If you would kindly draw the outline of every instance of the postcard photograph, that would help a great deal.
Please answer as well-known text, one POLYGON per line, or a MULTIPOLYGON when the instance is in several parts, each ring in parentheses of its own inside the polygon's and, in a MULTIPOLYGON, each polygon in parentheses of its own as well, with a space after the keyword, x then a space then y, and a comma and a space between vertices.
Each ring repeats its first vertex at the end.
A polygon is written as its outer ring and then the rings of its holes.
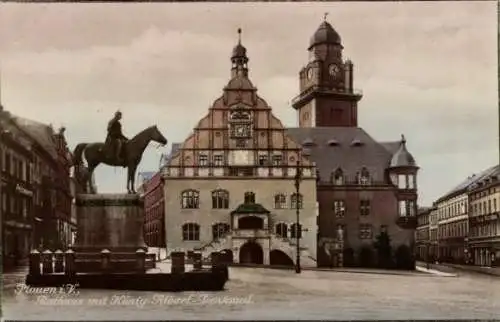
POLYGON ((498 15, 496 2, 447 2, 171 3, 5 3, 0 6, 0 167, 2 286, 2 317, 7 320, 300 320, 500 319, 500 194, 498 60, 498 15))

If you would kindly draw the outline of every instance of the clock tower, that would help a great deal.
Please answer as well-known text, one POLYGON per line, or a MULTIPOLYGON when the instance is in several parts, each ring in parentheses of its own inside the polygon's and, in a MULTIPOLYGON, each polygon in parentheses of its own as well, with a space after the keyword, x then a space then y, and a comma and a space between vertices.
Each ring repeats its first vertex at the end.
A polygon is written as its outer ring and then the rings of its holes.
POLYGON ((297 110, 299 121, 299 127, 357 127, 357 103, 363 96, 353 88, 353 63, 349 60, 344 61, 342 55, 343 48, 340 36, 326 20, 326 14, 324 20, 311 38, 309 48, 309 62, 300 72, 300 94, 292 102, 293 108, 297 110))

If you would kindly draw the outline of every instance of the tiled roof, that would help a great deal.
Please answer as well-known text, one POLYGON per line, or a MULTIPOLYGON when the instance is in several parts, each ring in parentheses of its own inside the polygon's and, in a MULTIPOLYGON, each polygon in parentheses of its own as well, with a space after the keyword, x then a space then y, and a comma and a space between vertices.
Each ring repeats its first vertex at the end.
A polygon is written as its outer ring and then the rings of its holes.
POLYGON ((12 116, 12 120, 35 141, 42 146, 42 148, 46 150, 54 160, 58 160, 58 156, 56 148, 56 143, 53 138, 53 132, 50 126, 39 122, 24 118, 16 116, 12 116))
POLYGON ((441 202, 439 201, 445 200, 455 195, 459 194, 463 192, 477 182, 478 182, 487 177, 500 174, 500 169, 499 165, 495 165, 483 171, 478 174, 475 174, 469 177, 456 186, 437 200, 436 199, 436 203, 441 202))
POLYGON ((340 167, 346 176, 347 180, 354 180, 357 172, 360 172, 363 167, 367 168, 373 181, 380 182, 385 181, 385 171, 388 166, 393 154, 394 147, 394 143, 380 143, 376 141, 361 128, 341 127, 317 127, 313 128, 288 128, 287 133, 299 144, 305 144, 304 151, 306 155, 308 154, 311 161, 315 162, 320 176, 320 181, 329 182, 332 172, 340 167))

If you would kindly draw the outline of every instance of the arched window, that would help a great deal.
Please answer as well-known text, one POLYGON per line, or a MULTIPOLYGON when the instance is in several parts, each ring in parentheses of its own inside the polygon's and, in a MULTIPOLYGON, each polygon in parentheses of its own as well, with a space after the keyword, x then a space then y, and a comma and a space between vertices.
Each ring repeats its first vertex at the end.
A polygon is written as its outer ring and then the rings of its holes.
POLYGON ((198 224, 194 223, 187 223, 182 226, 183 236, 183 240, 186 241, 197 241, 201 238, 199 237, 200 231, 200 227, 198 224))
POLYGON ((215 209, 228 209, 229 207, 229 192, 225 190, 216 190, 212 191, 212 208, 215 209))
POLYGON ((290 229, 291 235, 290 233, 290 238, 295 239, 293 238, 297 238, 297 234, 298 232, 298 237, 299 239, 302 238, 302 225, 300 224, 297 225, 295 222, 294 224, 292 224, 290 229))
POLYGON ((223 237, 229 232, 230 228, 229 224, 223 223, 217 223, 213 225, 212 226, 212 231, 213 239, 215 240, 223 237))
POLYGON ((194 209, 199 208, 199 192, 195 190, 186 190, 182 192, 181 197, 181 205, 183 209, 194 209))
POLYGON ((276 235, 281 236, 279 237, 286 238, 288 235, 288 228, 287 224, 283 223, 277 223, 275 227, 276 235))
POLYGON ((290 208, 293 209, 298 209, 296 208, 302 209, 303 207, 303 196, 300 194, 293 193, 291 197, 291 203, 290 208))
POLYGON ((285 195, 280 193, 281 194, 276 194, 274 197, 274 208, 277 209, 282 209, 286 208, 286 197, 285 195))
POLYGON ((364 166, 361 171, 362 172, 358 172, 357 177, 357 183, 360 185, 368 185, 370 182, 370 175, 368 171, 364 166))
POLYGON ((333 172, 331 180, 332 180, 333 185, 343 185, 344 183, 344 174, 342 170, 343 169, 338 168, 333 172))

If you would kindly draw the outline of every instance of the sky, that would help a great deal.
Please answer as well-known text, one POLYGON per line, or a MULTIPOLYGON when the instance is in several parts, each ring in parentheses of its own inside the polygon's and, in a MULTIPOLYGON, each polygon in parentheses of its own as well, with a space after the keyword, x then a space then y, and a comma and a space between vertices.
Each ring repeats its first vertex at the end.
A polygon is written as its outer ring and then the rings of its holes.
MULTIPOLYGON (((183 141, 222 91, 230 76, 230 54, 237 41, 237 28, 243 28, 242 41, 248 51, 250 78, 285 126, 297 127, 297 117, 289 102, 299 93, 298 71, 307 63, 309 39, 328 12, 328 20, 342 37, 345 58, 353 60, 355 71, 354 86, 365 94, 359 105, 359 125, 378 141, 397 141, 404 133, 408 147, 419 165, 419 204, 426 207, 469 176, 498 163, 498 138, 497 11, 495 2, 459 2, 302 3, 217 3, 25 4, 5 3, 0 6, 0 49, 1 99, 5 109, 17 115, 52 124, 55 128, 64 125, 71 150, 77 143, 103 141, 106 135, 106 124, 117 109, 122 110, 124 133, 129 137, 155 123, 170 142, 164 149, 152 144, 146 151, 138 171, 157 170, 161 153, 169 152, 170 143, 183 141)), ((96 182, 100 192, 123 192, 126 181, 125 171, 101 165, 96 171, 96 182)))

